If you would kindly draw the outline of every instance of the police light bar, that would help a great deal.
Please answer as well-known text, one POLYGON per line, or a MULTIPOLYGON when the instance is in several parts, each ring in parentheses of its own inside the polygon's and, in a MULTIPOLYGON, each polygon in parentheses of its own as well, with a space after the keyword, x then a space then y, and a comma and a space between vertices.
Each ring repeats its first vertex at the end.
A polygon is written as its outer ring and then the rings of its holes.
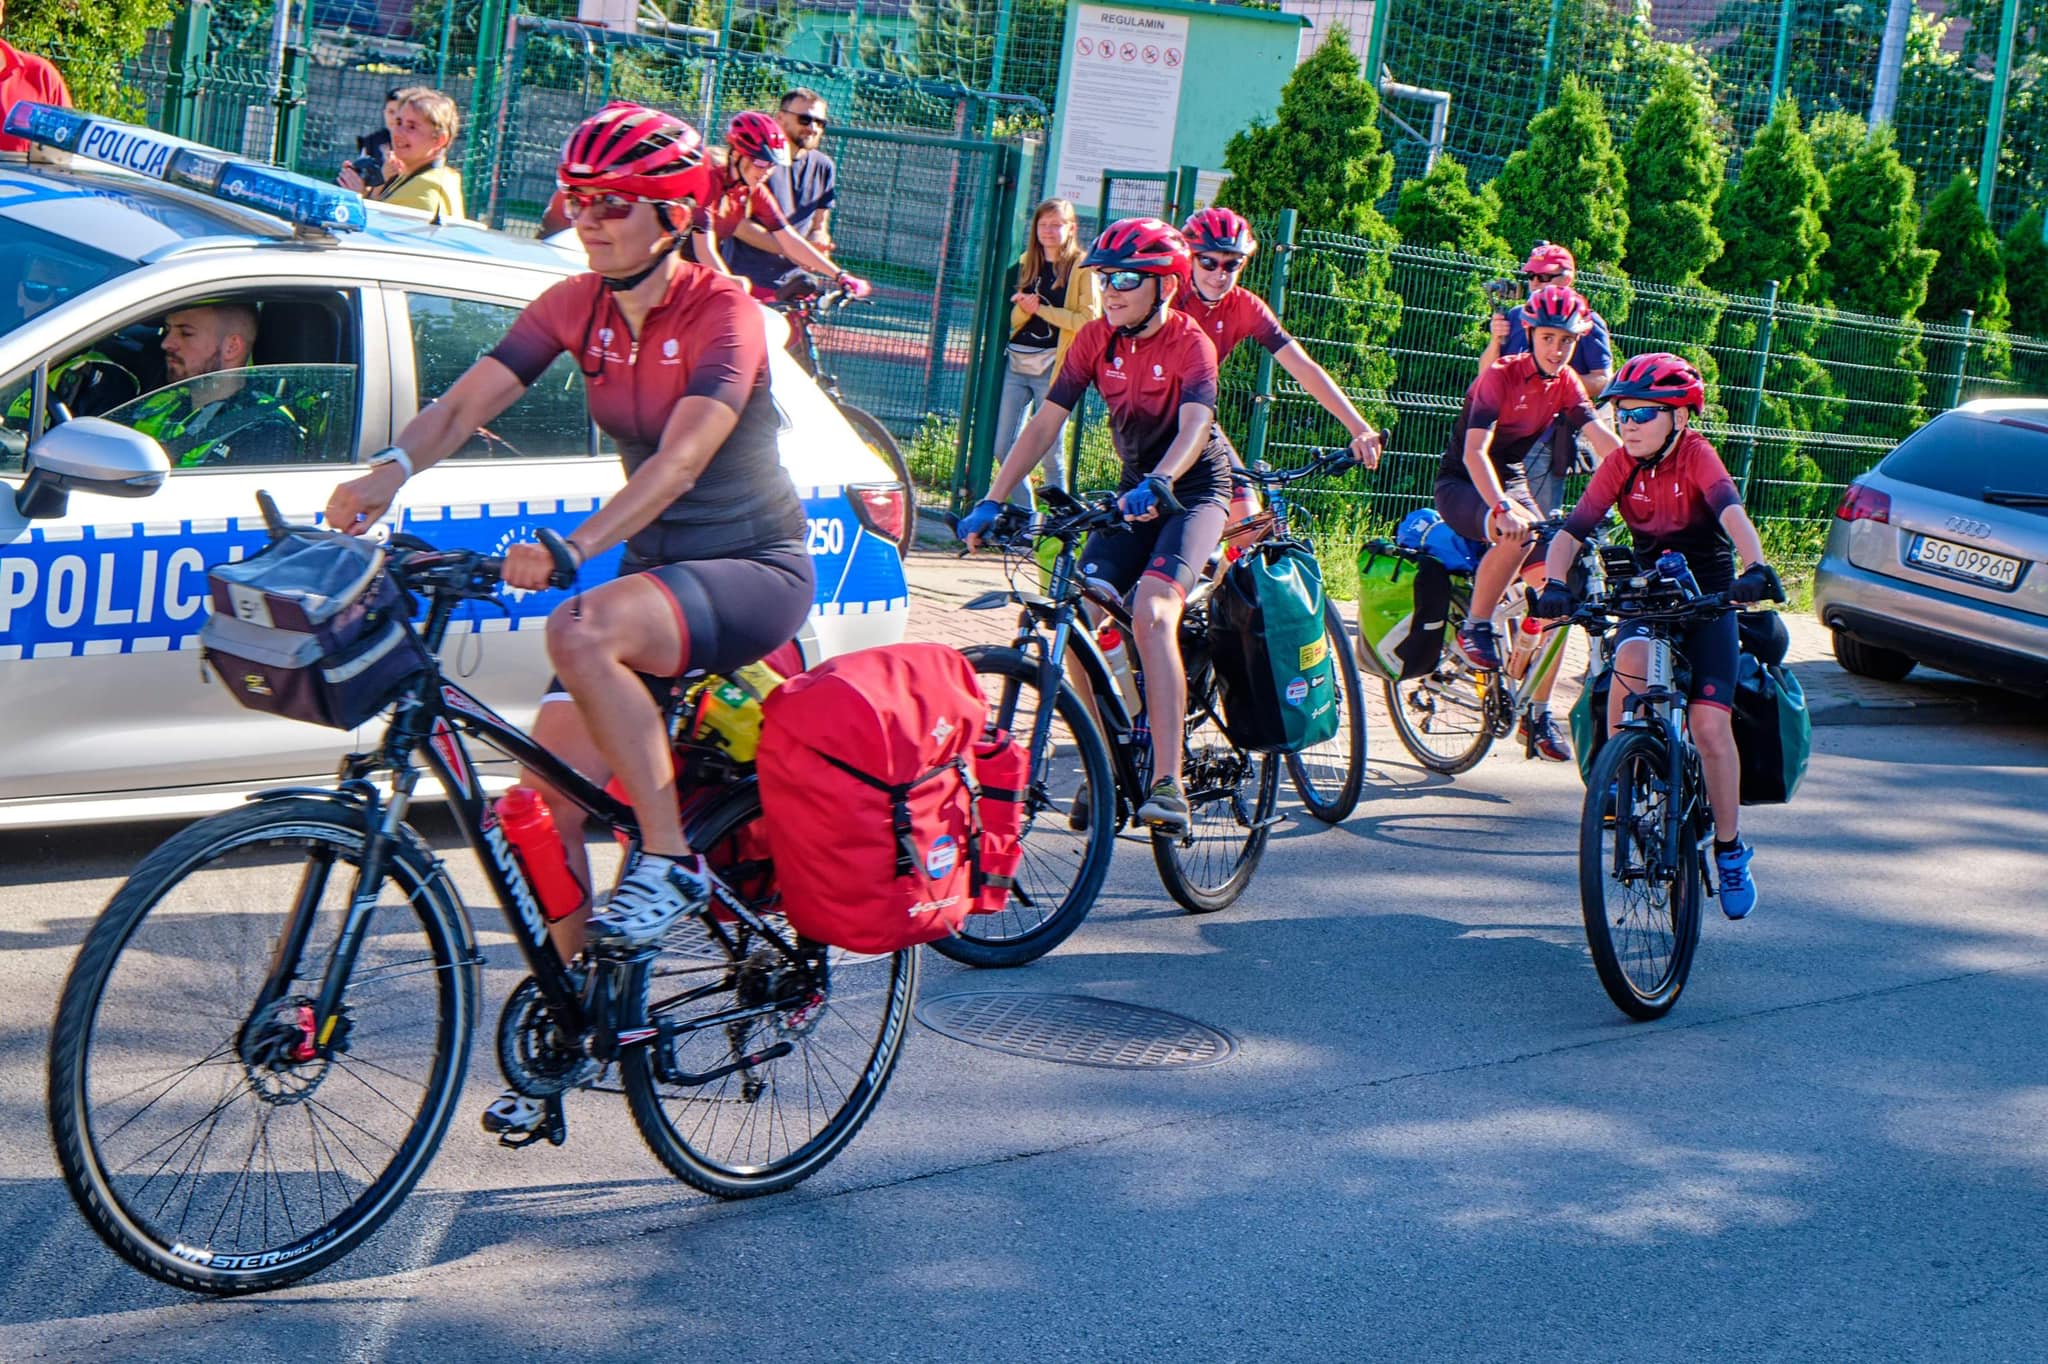
POLYGON ((24 101, 11 106, 3 128, 8 135, 189 188, 212 197, 239 203, 283 219, 301 228, 325 231, 361 231, 368 225, 362 198, 354 192, 287 171, 254 164, 176 137, 72 110, 24 101))

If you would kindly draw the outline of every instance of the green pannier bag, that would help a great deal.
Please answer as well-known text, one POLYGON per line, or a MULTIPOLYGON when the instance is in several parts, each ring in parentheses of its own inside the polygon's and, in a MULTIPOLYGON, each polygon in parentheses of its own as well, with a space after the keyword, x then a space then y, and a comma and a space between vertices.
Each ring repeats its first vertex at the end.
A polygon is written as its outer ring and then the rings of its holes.
POLYGON ((1335 735, 1339 720, 1331 649, 1343 643, 1329 637, 1320 567, 1313 556, 1287 544, 1254 546, 1223 575, 1209 610, 1209 646, 1222 703, 1224 732, 1233 743, 1252 752, 1295 752, 1323 742, 1335 735))
POLYGON ((1764 664, 1747 653, 1740 655, 1731 721, 1739 756, 1742 805, 1787 803, 1803 779, 1811 755, 1811 722, 1802 686, 1790 669, 1782 665, 1764 664))
POLYGON ((1606 739, 1606 725, 1608 701, 1612 670, 1610 664, 1590 678, 1569 713, 1569 727, 1576 760, 1583 781, 1589 780, 1592 766, 1606 739))
POLYGON ((1358 632, 1355 656, 1361 667, 1382 677, 1397 680, 1421 677, 1436 669, 1440 660, 1452 600, 1469 601, 1469 584, 1462 585, 1432 554, 1405 550, 1376 539, 1362 547, 1358 561, 1358 632))

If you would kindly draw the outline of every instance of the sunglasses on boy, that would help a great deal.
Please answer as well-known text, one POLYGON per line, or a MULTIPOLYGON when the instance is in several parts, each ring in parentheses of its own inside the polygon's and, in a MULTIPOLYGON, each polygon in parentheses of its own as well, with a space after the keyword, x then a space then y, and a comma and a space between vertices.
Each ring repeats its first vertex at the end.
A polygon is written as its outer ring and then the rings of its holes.
POLYGON ((1109 272, 1104 278, 1104 283, 1113 291, 1120 293, 1133 292, 1154 276, 1139 271, 1122 270, 1109 272))
POLYGON ((1635 408, 1616 408, 1614 415, 1615 422, 1620 426, 1635 424, 1647 424, 1660 416, 1666 415, 1672 409, 1653 404, 1635 408))
POLYGON ((1234 274, 1241 270, 1245 263, 1245 257, 1232 255, 1220 256, 1199 253, 1195 258, 1197 264, 1203 269, 1209 271, 1219 271, 1234 274))

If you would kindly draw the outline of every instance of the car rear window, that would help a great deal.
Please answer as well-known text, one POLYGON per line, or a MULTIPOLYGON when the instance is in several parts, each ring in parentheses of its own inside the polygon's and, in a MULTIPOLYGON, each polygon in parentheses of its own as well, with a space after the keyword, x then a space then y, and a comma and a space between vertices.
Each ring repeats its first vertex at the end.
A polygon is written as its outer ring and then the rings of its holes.
POLYGON ((1954 414, 1933 420, 1902 443, 1878 467, 1885 476, 1954 495, 1981 499, 1987 489, 2048 495, 2048 412, 2003 414, 1954 414))
POLYGON ((94 249, 67 238, 10 219, 0 218, 0 336, 115 276, 137 268, 137 262, 94 249))

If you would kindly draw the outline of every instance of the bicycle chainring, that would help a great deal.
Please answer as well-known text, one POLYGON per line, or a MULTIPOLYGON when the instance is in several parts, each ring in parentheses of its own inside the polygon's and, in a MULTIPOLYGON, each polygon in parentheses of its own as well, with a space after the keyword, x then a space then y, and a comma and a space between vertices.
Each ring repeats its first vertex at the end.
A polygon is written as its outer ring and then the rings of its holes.
POLYGON ((599 1069, 597 1061, 583 1052, 578 1039, 569 1036, 556 1026, 536 981, 529 975, 511 992, 502 1011, 497 1032, 497 1048, 501 1069, 507 1082, 519 1093, 536 1099, 556 1096, 594 1080, 599 1069))

